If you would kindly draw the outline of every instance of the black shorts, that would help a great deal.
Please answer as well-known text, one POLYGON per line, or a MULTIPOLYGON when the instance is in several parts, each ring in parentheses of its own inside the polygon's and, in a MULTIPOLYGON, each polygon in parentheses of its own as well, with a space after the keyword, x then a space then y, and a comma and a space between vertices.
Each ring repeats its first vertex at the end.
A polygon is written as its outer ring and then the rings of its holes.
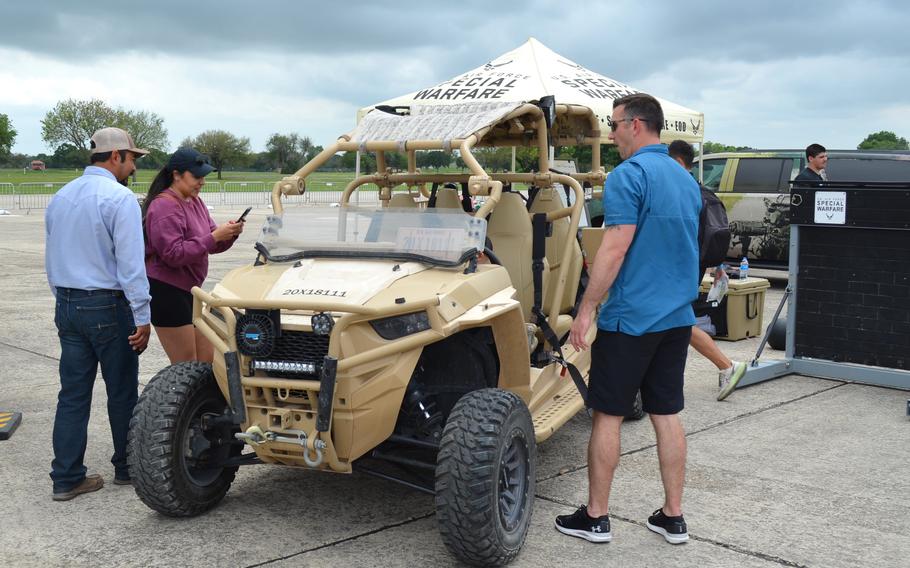
POLYGON ((151 301, 151 323, 157 327, 178 327, 192 324, 193 299, 191 293, 164 282, 149 278, 151 301))
POLYGON ((684 407, 684 372, 691 332, 691 327, 686 326, 638 336, 599 330, 592 346, 592 357, 587 406, 593 409, 613 416, 626 416, 632 413, 636 392, 641 391, 644 411, 649 414, 668 415, 679 413, 684 407))

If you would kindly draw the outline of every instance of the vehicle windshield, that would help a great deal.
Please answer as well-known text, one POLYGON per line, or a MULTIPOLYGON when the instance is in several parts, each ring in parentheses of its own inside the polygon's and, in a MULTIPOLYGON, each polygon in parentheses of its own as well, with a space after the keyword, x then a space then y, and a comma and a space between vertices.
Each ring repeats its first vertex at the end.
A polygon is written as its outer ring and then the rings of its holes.
POLYGON ((314 257, 378 258, 419 261, 442 266, 453 266, 461 264, 483 250, 486 234, 486 221, 455 209, 406 209, 341 206, 329 208, 302 207, 285 209, 282 215, 272 215, 267 218, 255 247, 269 260, 281 262, 314 257))

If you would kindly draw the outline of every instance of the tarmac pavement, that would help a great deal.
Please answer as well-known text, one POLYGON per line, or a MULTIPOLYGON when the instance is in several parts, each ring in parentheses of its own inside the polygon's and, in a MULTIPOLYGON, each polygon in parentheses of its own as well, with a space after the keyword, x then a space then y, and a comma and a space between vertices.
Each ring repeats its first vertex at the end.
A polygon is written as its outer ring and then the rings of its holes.
MULTIPOLYGON (((647 419, 623 425, 623 457, 615 479, 611 505, 614 542, 596 545, 555 532, 552 519, 587 500, 586 444, 591 422, 582 412, 538 448, 538 480, 531 531, 515 566, 749 566, 902 567, 910 565, 910 423, 904 413, 909 392, 806 377, 791 376, 737 390, 725 402, 716 402, 716 369, 692 350, 686 372, 687 407, 683 414, 689 452, 684 505, 691 541, 674 547, 647 529, 643 522, 663 501, 653 432, 647 419)), ((0 566, 378 566, 457 565, 437 534, 433 498, 393 483, 358 474, 347 476, 268 466, 242 467, 227 497, 211 512, 193 519, 171 519, 155 513, 140 502, 130 487, 113 486, 112 447, 102 380, 96 386, 85 461, 91 472, 103 475, 107 483, 102 490, 64 503, 51 501, 51 437, 58 386, 59 345, 53 321, 53 301, 44 272, 42 212, 0 218, 0 369, 0 409, 23 412, 22 423, 10 440, 0 442, 0 566)), ((231 268, 252 261, 256 228, 264 216, 261 209, 250 215, 247 232, 230 252, 211 257, 209 288, 231 268)), ((144 385, 168 362, 155 336, 140 361, 140 383, 144 385)), ((733 359, 750 360, 760 341, 753 339, 719 344, 733 359)), ((767 325, 783 292, 778 279, 766 295, 764 317, 767 325)), ((215 211, 217 222, 234 217, 239 211, 215 211)), ((766 349, 762 359, 783 358, 783 352, 766 349)))

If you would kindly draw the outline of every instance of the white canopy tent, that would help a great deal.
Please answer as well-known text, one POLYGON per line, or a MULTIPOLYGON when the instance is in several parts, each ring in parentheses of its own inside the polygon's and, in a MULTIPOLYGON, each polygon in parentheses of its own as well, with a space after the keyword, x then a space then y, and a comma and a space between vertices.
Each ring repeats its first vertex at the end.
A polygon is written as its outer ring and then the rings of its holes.
MULTIPOLYGON (((585 68, 552 51, 534 38, 530 38, 527 42, 515 49, 479 67, 433 86, 360 109, 357 115, 358 123, 375 106, 410 107, 432 105, 464 105, 468 103, 519 103, 536 101, 545 96, 553 95, 557 104, 585 105, 594 112, 600 122, 602 143, 609 143, 607 136, 610 132, 608 120, 612 112, 612 100, 641 91, 585 68)), ((704 117, 702 113, 659 98, 664 112, 665 123, 661 136, 662 141, 667 142, 677 139, 699 144, 703 141, 704 117)))

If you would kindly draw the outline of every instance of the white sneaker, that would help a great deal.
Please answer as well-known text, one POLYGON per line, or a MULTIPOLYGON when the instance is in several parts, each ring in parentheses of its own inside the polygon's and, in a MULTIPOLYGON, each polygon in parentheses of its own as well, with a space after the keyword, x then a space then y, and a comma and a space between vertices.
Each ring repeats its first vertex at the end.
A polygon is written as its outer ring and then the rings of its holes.
POLYGON ((720 371, 718 377, 720 390, 717 396, 717 400, 721 401, 728 397, 736 387, 738 383, 746 372, 747 366, 745 362, 735 362, 727 369, 720 371))

